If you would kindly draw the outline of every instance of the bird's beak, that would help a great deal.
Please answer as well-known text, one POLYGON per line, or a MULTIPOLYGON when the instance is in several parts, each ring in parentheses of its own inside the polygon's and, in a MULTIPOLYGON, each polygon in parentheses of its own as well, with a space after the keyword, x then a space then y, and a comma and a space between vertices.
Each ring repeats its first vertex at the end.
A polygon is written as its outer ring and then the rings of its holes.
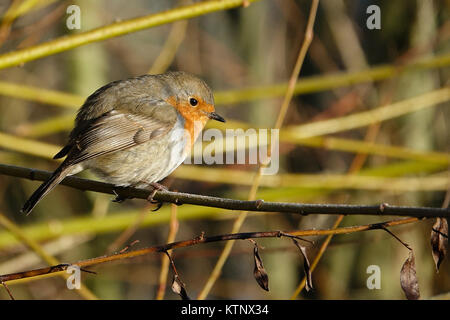
POLYGON ((210 112, 208 113, 207 114, 210 119, 211 119, 222 122, 226 122, 224 118, 218 114, 214 112, 210 112))

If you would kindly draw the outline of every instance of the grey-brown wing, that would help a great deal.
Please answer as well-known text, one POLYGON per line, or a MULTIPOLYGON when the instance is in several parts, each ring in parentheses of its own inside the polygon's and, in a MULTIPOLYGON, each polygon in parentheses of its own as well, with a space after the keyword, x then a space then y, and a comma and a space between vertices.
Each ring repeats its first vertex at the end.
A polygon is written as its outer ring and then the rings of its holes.
MULTIPOLYGON (((169 108, 164 118, 145 115, 125 113, 121 111, 113 110, 96 119, 84 130, 71 140, 70 147, 66 161, 71 164, 74 164, 103 155, 132 147, 149 141, 155 138, 168 133, 174 126, 177 120, 176 110, 169 108)), ((60 153, 64 151, 63 147, 60 153)))

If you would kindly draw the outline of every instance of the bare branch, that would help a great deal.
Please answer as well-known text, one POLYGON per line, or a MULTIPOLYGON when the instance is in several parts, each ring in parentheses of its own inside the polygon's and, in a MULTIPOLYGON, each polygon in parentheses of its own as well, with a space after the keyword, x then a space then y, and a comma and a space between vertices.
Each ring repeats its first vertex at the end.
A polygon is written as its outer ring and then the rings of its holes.
MULTIPOLYGON (((155 194, 154 199, 163 202, 173 203, 178 205, 183 204, 188 204, 219 208, 231 210, 240 210, 258 212, 280 212, 305 215, 312 214, 334 214, 353 215, 406 216, 422 218, 423 217, 441 217, 450 218, 450 208, 392 206, 384 203, 380 205, 354 205, 332 204, 310 204, 278 202, 266 202, 260 199, 253 201, 224 198, 160 190, 155 194)), ((115 195, 119 195, 122 198, 132 198, 147 199, 153 190, 128 187, 119 187, 112 184, 75 177, 71 176, 64 179, 60 184, 85 191, 91 191, 115 195)), ((10 165, 0 164, 0 174, 42 181, 50 177, 51 173, 47 171, 32 169, 10 165)))
POLYGON ((401 225, 419 221, 419 218, 408 218, 404 219, 394 220, 380 223, 334 229, 314 230, 299 230, 288 232, 277 231, 238 233, 213 236, 209 237, 205 237, 203 232, 201 236, 188 240, 181 241, 129 251, 123 251, 113 254, 80 261, 72 264, 60 264, 55 266, 4 275, 0 275, 0 283, 4 283, 9 281, 34 277, 64 271, 71 265, 75 265, 80 267, 82 271, 89 271, 83 268, 90 266, 97 265, 113 261, 132 258, 156 252, 162 252, 166 253, 170 250, 185 247, 193 246, 198 244, 222 241, 237 240, 245 240, 253 238, 275 238, 286 237, 295 240, 302 236, 313 236, 335 234, 346 234, 365 231, 384 229, 388 227, 401 225))

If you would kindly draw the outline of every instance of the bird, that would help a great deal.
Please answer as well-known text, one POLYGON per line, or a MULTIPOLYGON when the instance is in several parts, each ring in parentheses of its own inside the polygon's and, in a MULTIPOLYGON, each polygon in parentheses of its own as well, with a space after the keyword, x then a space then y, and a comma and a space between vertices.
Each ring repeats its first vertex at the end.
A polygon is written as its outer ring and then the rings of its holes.
POLYGON ((189 73, 181 71, 170 71, 162 74, 139 76, 123 80, 114 81, 103 86, 88 96, 78 112, 67 144, 55 155, 54 160, 66 157, 59 167, 55 170, 49 179, 42 183, 23 205, 21 213, 29 214, 41 199, 46 195, 67 176, 89 169, 101 179, 120 187, 153 187, 155 191, 163 186, 157 183, 173 172, 185 159, 189 154, 192 146, 209 119, 225 122, 224 118, 215 112, 214 98, 210 87, 201 79, 189 73))

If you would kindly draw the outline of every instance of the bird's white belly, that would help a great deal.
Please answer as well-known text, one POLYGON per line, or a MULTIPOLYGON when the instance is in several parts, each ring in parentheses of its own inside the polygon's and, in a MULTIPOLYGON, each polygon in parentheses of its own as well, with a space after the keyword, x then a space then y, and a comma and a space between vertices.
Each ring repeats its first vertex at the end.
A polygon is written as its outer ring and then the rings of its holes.
POLYGON ((166 177, 171 173, 184 161, 190 150, 190 139, 184 128, 184 121, 180 118, 173 128, 166 135, 162 136, 156 137, 148 142, 138 145, 129 149, 123 150, 94 159, 90 161, 87 167, 91 169, 104 180, 117 185, 124 186, 130 185, 144 187, 151 183, 160 181, 166 177))
POLYGON ((166 166, 162 168, 157 181, 162 180, 175 170, 185 159, 189 152, 189 148, 187 148, 187 144, 189 144, 189 140, 185 130, 183 121, 177 120, 176 124, 170 133, 169 144, 168 142, 169 150, 168 157, 166 166))

